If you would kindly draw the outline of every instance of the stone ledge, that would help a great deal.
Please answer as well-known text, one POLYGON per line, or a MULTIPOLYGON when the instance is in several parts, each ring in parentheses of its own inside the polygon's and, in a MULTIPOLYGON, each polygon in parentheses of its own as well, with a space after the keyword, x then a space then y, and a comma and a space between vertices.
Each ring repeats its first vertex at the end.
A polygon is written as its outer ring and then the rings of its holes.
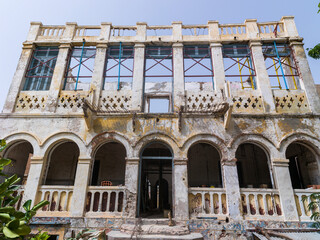
POLYGON ((134 235, 124 233, 117 231, 112 231, 107 234, 109 240, 133 239, 146 239, 161 240, 165 239, 166 240, 178 240, 176 239, 183 240, 202 240, 203 238, 203 236, 199 233, 194 233, 183 235, 174 236, 162 235, 147 235, 141 234, 143 235, 138 235, 132 234, 134 235))

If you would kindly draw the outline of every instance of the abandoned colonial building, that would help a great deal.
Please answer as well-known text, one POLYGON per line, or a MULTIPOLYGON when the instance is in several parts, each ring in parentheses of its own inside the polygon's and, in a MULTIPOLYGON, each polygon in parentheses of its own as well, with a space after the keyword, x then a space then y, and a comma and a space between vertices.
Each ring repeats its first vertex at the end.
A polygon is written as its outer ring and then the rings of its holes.
POLYGON ((109 239, 261 239, 263 234, 260 229, 288 236, 303 232, 308 239, 318 239, 312 227, 311 214, 302 198, 320 189, 320 100, 304 51, 302 39, 298 34, 293 17, 285 16, 280 21, 259 23, 254 18, 238 24, 220 24, 215 20, 203 25, 185 25, 179 21, 167 26, 152 26, 140 21, 134 26, 114 26, 110 23, 102 23, 98 26, 81 26, 70 22, 62 26, 48 26, 32 21, 0 119, 0 138, 6 139, 8 146, 3 156, 12 159, 13 164, 4 170, 9 174, 15 173, 21 177, 21 187, 19 191, 23 197, 16 207, 21 208, 22 203, 30 198, 34 203, 47 199, 51 203, 39 211, 31 223, 34 229, 44 228, 57 239, 65 239, 86 228, 105 231, 109 239))

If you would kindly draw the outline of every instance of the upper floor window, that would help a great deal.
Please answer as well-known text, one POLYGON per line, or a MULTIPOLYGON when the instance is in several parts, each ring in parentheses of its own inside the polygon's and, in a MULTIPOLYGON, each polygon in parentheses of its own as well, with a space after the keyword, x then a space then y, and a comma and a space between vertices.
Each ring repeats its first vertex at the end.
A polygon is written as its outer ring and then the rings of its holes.
POLYGON ((211 54, 210 47, 207 45, 200 45, 196 46, 184 46, 184 66, 185 86, 186 90, 190 89, 190 90, 194 89, 203 90, 209 90, 209 91, 214 89, 214 83, 213 79, 214 75, 211 54))
POLYGON ((125 46, 119 45, 121 46, 112 46, 108 48, 107 52, 105 68, 104 77, 104 81, 103 90, 119 90, 122 88, 127 89, 131 89, 132 81, 133 77, 134 55, 134 50, 133 46, 125 46))
POLYGON ((27 70, 25 76, 25 83, 23 89, 27 91, 29 90, 33 90, 37 91, 42 90, 49 90, 58 54, 59 49, 56 47, 37 47, 34 51, 32 56, 27 70))
POLYGON ((299 73, 296 61, 295 62, 295 57, 291 48, 286 44, 278 44, 274 42, 273 44, 264 44, 262 48, 266 66, 270 81, 271 87, 277 89, 296 89, 300 88, 299 83, 299 73))
POLYGON ((65 74, 65 79, 64 90, 76 90, 74 91, 81 90, 86 91, 90 89, 90 85, 92 77, 94 67, 94 63, 96 52, 96 47, 86 47, 74 47, 70 53, 68 60, 68 65, 65 74))
POLYGON ((255 78, 256 75, 255 70, 254 63, 253 63, 251 51, 247 44, 230 44, 226 45, 223 45, 223 54, 225 73, 226 80, 230 82, 233 86, 230 88, 237 89, 235 88, 241 89, 245 89, 247 88, 252 89, 256 89, 255 78))

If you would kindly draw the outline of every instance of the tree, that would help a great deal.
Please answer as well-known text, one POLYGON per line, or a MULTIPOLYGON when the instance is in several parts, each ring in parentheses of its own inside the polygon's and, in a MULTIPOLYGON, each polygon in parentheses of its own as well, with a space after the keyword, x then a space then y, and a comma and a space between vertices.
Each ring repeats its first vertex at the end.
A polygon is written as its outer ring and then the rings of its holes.
MULTIPOLYGON (((24 212, 15 209, 15 206, 22 196, 20 195, 15 196, 15 192, 19 189, 20 186, 16 185, 20 180, 16 175, 8 176, 3 173, 4 166, 11 164, 11 160, 3 158, 1 155, 0 160, 0 176, 4 176, 5 178, 4 182, 0 184, 0 240, 7 239, 20 239, 41 240, 45 240, 49 238, 49 236, 46 232, 42 233, 40 230, 37 235, 33 237, 28 237, 31 231, 31 229, 29 225, 32 218, 38 210, 49 203, 48 201, 42 201, 31 208, 32 203, 31 200, 27 200, 23 205, 24 212)), ((6 141, 0 139, 0 153, 3 152, 6 147, 6 141)))
MULTIPOLYGON (((308 47, 307 49, 308 51, 308 55, 311 57, 315 59, 320 59, 320 43, 318 44, 313 48, 309 49, 308 47)), ((320 13, 320 2, 318 5, 318 12, 316 13, 320 13)))
POLYGON ((307 205, 308 211, 310 211, 312 213, 310 217, 311 220, 315 221, 312 225, 316 228, 320 228, 320 211, 319 213, 320 207, 320 193, 312 193, 311 195, 307 196, 303 196, 302 201, 304 202, 308 202, 309 200, 309 204, 307 205))

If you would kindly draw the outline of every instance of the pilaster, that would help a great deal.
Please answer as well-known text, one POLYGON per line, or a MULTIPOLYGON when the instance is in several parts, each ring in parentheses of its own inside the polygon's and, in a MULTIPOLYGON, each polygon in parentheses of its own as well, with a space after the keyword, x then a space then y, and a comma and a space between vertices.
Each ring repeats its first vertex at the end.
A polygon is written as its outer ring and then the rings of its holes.
POLYGON ((28 33, 26 41, 29 42, 34 41, 36 40, 38 35, 39 35, 40 29, 42 27, 42 23, 40 22, 31 22, 30 24, 30 28, 28 33))
POLYGON ((241 211, 241 199, 239 183, 238 176, 237 168, 236 164, 237 160, 236 158, 230 160, 226 159, 222 159, 221 162, 224 187, 226 192, 226 196, 230 220, 235 221, 237 221, 242 220, 241 211))
POLYGON ((43 170, 43 165, 44 167, 43 161, 43 157, 36 156, 32 156, 31 158, 29 172, 27 179, 27 184, 25 185, 23 197, 22 201, 23 203, 28 200, 32 200, 32 205, 36 204, 35 202, 39 186, 40 186, 41 182, 41 177, 43 170))
POLYGON ((187 159, 179 159, 175 158, 174 160, 173 158, 174 163, 173 170, 173 179, 172 192, 173 190, 174 217, 177 220, 188 220, 189 216, 188 187, 187 165, 187 159))
MULTIPOLYGON (((220 43, 211 43, 210 45, 211 51, 211 55, 213 64, 214 76, 214 88, 216 91, 220 93, 224 91, 226 83, 225 78, 225 74, 222 49, 222 44, 220 43)), ((214 31, 215 33, 216 35, 216 31, 214 31)))
POLYGON ((138 112, 142 111, 143 103, 144 83, 144 75, 145 55, 145 45, 142 43, 136 43, 134 47, 134 70, 133 74, 132 93, 132 110, 138 112))
POLYGON ((66 26, 63 36, 63 40, 69 41, 73 39, 74 35, 76 30, 77 24, 76 22, 68 22, 67 21, 66 26))
POLYGON ((88 184, 89 184, 91 165, 92 160, 89 158, 79 158, 78 161, 76 174, 75 179, 71 204, 71 216, 74 217, 83 217, 85 209, 87 193, 88 184))
POLYGON ((134 218, 136 215, 137 197, 138 191, 139 171, 139 165, 140 159, 138 158, 126 158, 125 182, 125 184, 127 191, 126 198, 127 196, 126 202, 125 200, 127 207, 126 205, 125 211, 127 215, 127 217, 134 218))
POLYGON ((262 96, 265 108, 265 111, 269 113, 273 113, 276 111, 275 108, 275 104, 274 102, 272 90, 269 77, 266 68, 265 62, 262 50, 262 45, 260 41, 251 41, 250 43, 250 47, 251 51, 256 74, 256 82, 257 88, 260 92, 261 97, 262 96))
POLYGON ((283 22, 285 32, 287 37, 297 37, 299 36, 298 33, 295 23, 294 18, 293 16, 284 16, 281 18, 281 22, 283 22))
POLYGON ((173 51, 173 63, 174 69, 173 67, 174 72, 173 73, 174 77, 173 88, 173 108, 174 112, 178 112, 180 108, 180 106, 184 106, 185 104, 185 92, 184 73, 184 69, 183 48, 183 44, 181 43, 175 43, 172 45, 173 51))
POLYGON ((293 55, 294 53, 300 72, 300 84, 302 89, 304 90, 310 106, 311 111, 315 113, 320 113, 320 101, 318 93, 317 93, 315 85, 306 55, 303 46, 302 40, 303 39, 299 38, 293 39, 294 38, 290 39, 290 46, 291 46, 293 50, 293 55))
POLYGON ((93 100, 92 104, 95 106, 98 106, 101 92, 103 89, 103 85, 104 77, 103 79, 105 69, 105 65, 107 48, 107 44, 103 44, 101 43, 96 45, 96 53, 95 58, 94 67, 91 84, 90 87, 90 92, 93 96, 93 100))
POLYGON ((16 101, 19 94, 23 86, 24 81, 26 72, 33 52, 34 46, 33 44, 29 44, 25 43, 23 46, 21 55, 19 59, 17 67, 10 86, 9 90, 3 109, 3 113, 12 113, 14 110, 16 101))
POLYGON ((69 43, 64 43, 66 44, 61 44, 59 47, 59 51, 51 82, 51 84, 49 90, 47 103, 46 107, 46 111, 53 112, 55 112, 57 105, 59 94, 63 87, 64 81, 65 71, 68 60, 68 55, 71 48, 71 44, 69 43))
POLYGON ((299 221, 299 218, 296 206, 294 194, 291 181, 289 169, 289 160, 287 159, 272 159, 272 164, 274 175, 276 188, 279 190, 280 200, 284 216, 286 221, 299 221))

